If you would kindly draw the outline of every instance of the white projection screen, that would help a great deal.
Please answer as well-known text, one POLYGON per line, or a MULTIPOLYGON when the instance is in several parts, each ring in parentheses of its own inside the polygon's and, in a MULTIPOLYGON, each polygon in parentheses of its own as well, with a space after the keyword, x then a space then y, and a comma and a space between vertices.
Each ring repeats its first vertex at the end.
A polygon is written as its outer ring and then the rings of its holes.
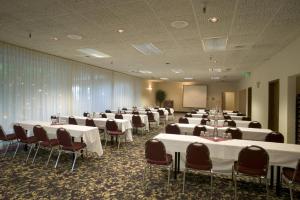
POLYGON ((204 108, 208 107, 207 106, 207 86, 205 85, 184 85, 183 88, 183 107, 204 108))

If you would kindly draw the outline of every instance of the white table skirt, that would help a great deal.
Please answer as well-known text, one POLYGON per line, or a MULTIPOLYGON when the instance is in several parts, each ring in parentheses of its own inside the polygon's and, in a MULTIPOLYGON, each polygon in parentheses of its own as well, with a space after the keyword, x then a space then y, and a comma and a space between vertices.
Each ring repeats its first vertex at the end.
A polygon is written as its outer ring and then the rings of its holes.
POLYGON ((198 142, 203 143, 207 145, 210 151, 210 156, 213 162, 213 170, 226 173, 231 172, 232 168, 233 162, 238 159, 238 155, 242 148, 252 145, 256 145, 264 148, 268 152, 269 156, 269 164, 272 165, 286 167, 291 167, 295 168, 300 155, 300 145, 279 143, 265 142, 260 141, 240 140, 229 140, 217 142, 211 141, 207 139, 196 136, 169 134, 161 133, 154 137, 164 143, 167 153, 174 155, 175 152, 181 152, 180 157, 181 164, 180 162, 181 169, 183 169, 185 164, 186 149, 189 144, 194 142, 198 142))
MULTIPOLYGON (((238 128, 243 132, 242 137, 242 139, 247 140, 253 140, 260 141, 264 141, 267 134, 273 131, 269 129, 250 128, 240 127, 238 128)), ((177 124, 180 129, 182 134, 185 134, 192 135, 194 128, 194 127, 198 125, 199 124, 185 124, 177 123, 177 124)), ((217 132, 218 136, 222 137, 224 133, 227 129, 229 127, 217 127, 217 132)), ((215 128, 212 126, 205 126, 207 130, 210 135, 213 135, 214 131, 215 128)))
MULTIPOLYGON (((121 132, 126 132, 126 140, 129 141, 133 141, 132 132, 132 126, 130 121, 125 119, 115 119, 115 120, 117 124, 119 129, 123 131, 121 132)), ((107 122, 108 118, 93 118, 95 125, 100 128, 105 128, 106 124, 106 120, 107 122)), ((78 124, 79 125, 83 125, 84 127, 87 118, 85 117, 74 116, 78 124)), ((60 122, 67 123, 68 123, 68 116, 64 116, 60 117, 60 122)))
MULTIPOLYGON (((142 121, 145 125, 145 129, 148 131, 149 131, 149 127, 148 116, 144 114, 140 114, 139 116, 140 116, 142 121)), ((122 114, 123 118, 124 119, 125 119, 131 122, 132 124, 132 118, 133 114, 129 114, 130 113, 126 114, 122 114)), ((111 119, 115 119, 115 113, 106 113, 107 117, 111 119)))
POLYGON ((19 122, 21 126, 25 129, 30 131, 32 135, 33 127, 36 125, 41 125, 46 131, 50 139, 51 138, 56 138, 56 132, 58 128, 64 128, 69 132, 71 136, 75 138, 75 140, 79 141, 79 139, 77 139, 82 137, 87 146, 87 150, 91 152, 94 152, 98 154, 98 156, 102 156, 103 155, 103 151, 100 139, 99 131, 97 127, 80 126, 76 125, 68 125, 70 124, 62 125, 51 125, 51 122, 31 121, 22 121, 24 122, 19 122))

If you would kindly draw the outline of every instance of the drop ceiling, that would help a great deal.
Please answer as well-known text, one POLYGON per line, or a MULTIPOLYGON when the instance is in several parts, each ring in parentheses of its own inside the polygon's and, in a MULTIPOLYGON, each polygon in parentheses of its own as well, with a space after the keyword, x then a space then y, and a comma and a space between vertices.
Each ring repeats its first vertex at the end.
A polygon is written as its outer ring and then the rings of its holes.
POLYGON ((195 80, 209 81, 212 76, 220 76, 224 80, 236 80, 242 77, 243 72, 250 71, 272 56, 300 36, 300 0, 294 0, 50 0, 0 0, 0 40, 5 42, 74 60, 117 71, 147 79, 158 79, 165 76, 171 80, 183 81, 185 77, 191 77, 195 80), (208 38, 227 38, 225 50, 217 51, 204 51, 203 41, 208 38), (150 43, 158 48, 162 53, 145 55, 132 46, 150 43), (110 56, 106 58, 98 58, 87 56, 77 50, 86 48, 94 49, 110 56), (184 21, 189 24, 182 28, 177 28, 171 25, 174 21, 184 21), (66 36, 71 34, 82 36, 82 40, 72 40, 66 36), (208 71, 213 67, 227 69, 220 73, 208 71), (216 23, 212 23, 207 20, 211 17, 216 17, 220 20, 216 23), (181 70, 181 73, 174 73, 174 69, 181 70), (206 7, 206 13, 203 12, 203 7, 206 7), (139 73, 142 71, 153 73, 139 73), (120 29, 125 31, 120 33, 120 29))

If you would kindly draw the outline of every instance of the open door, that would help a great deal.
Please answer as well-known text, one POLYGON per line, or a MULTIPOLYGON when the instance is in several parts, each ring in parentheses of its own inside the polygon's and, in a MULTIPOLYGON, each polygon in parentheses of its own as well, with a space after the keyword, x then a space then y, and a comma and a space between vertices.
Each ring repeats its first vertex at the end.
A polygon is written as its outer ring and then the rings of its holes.
POLYGON ((272 81, 269 82, 269 103, 268 120, 268 128, 274 131, 278 131, 279 129, 279 79, 272 81))
POLYGON ((248 92, 247 107, 247 116, 251 118, 252 112, 252 87, 250 87, 248 88, 248 92))

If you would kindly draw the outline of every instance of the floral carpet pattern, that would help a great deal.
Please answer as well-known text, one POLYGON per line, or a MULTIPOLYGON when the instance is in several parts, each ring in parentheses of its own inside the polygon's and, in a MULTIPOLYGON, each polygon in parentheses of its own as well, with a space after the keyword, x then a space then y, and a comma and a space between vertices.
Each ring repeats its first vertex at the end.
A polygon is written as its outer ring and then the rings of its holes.
MULTIPOLYGON (((72 161, 71 155, 63 154, 56 170, 54 166, 58 153, 54 153, 48 167, 44 167, 50 152, 44 151, 40 151, 34 164, 31 164, 33 154, 27 164, 22 164, 27 155, 23 150, 18 153, 15 159, 12 159, 13 152, 8 153, 5 158, 0 158, 0 199, 117 199, 115 200, 124 199, 128 200, 137 199, 210 199, 210 180, 209 176, 198 174, 187 174, 185 193, 182 193, 182 177, 181 173, 175 181, 171 175, 170 187, 168 191, 167 186, 167 171, 160 169, 153 169, 151 175, 146 177, 146 182, 143 182, 143 175, 145 163, 144 158, 144 142, 164 130, 162 125, 144 134, 134 134, 134 142, 129 143, 125 146, 121 145, 119 150, 117 150, 117 145, 108 144, 104 149, 104 155, 100 158, 91 155, 83 158, 78 158, 74 173, 70 172, 72 161)), ((246 181, 243 179, 238 182, 239 194, 239 199, 248 200, 254 200, 266 199, 264 185, 255 180, 250 179, 246 181)), ((234 189, 230 176, 220 175, 214 176, 213 191, 213 199, 220 200, 227 200, 234 199, 234 189)), ((275 193, 275 188, 270 189, 270 199, 289 199, 288 191, 284 189, 278 198, 275 193)), ((295 199, 299 196, 299 189, 294 195, 295 199)))

